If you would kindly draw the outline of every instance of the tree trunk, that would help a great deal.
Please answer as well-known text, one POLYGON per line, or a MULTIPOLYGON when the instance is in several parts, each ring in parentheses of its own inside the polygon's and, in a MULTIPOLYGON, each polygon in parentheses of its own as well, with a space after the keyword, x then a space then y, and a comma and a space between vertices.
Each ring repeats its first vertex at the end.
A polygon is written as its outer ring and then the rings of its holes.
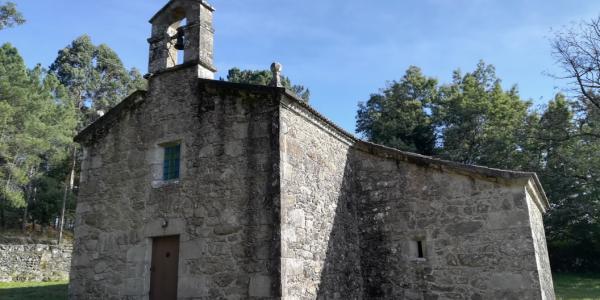
POLYGON ((27 202, 24 208, 24 211, 22 219, 22 227, 21 229, 23 233, 25 233, 27 229, 27 222, 28 208, 28 204, 27 202))
POLYGON ((27 228, 27 222, 28 210, 32 192, 32 189, 31 184, 30 184, 27 189, 27 193, 26 198, 25 196, 26 201, 23 214, 22 220, 22 224, 21 229, 23 233, 25 233, 27 228))
POLYGON ((31 202, 33 191, 33 177, 36 171, 36 167, 31 167, 30 171, 29 172, 29 183, 27 186, 25 200, 26 201, 22 220, 22 232, 25 233, 27 228, 28 218, 27 219, 29 205, 31 202))
MULTIPOLYGON (((0 205, 0 225, 3 230, 6 229, 6 221, 5 212, 6 200, 7 202, 6 196, 2 196, 1 198, 0 205)), ((6 183, 5 190, 7 192, 10 185, 10 182, 12 178, 12 174, 9 173, 9 176, 6 183)))
POLYGON ((0 226, 3 231, 6 227, 5 212, 5 199, 4 197, 0 197, 0 226))
POLYGON ((69 191, 72 191, 74 182, 75 170, 76 164, 77 150, 76 146, 73 146, 73 155, 71 168, 70 172, 65 181, 65 187, 63 197, 60 220, 59 229, 58 245, 62 244, 64 225, 66 205, 67 200, 69 191))
MULTIPOLYGON (((32 209, 35 208, 36 203, 37 187, 34 187, 33 189, 32 202, 31 200, 32 205, 32 209)), ((32 214, 32 232, 35 233, 36 231, 36 220, 34 216, 32 214)))

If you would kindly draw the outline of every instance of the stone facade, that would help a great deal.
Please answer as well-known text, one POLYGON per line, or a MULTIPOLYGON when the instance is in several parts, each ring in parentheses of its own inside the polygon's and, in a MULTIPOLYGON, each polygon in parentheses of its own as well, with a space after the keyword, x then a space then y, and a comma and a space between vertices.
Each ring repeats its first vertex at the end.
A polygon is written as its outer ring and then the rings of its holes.
POLYGON ((287 299, 553 299, 554 295, 541 216, 547 205, 533 174, 497 170, 453 164, 358 141, 342 134, 329 123, 294 101, 282 101, 281 123, 282 271, 283 297, 287 299), (424 257, 418 257, 417 242, 422 244, 424 257))
MULTIPOLYGON (((84 149, 69 293, 70 299, 149 299, 153 241, 159 237, 179 235, 177 290, 179 299, 555 299, 541 216, 549 206, 536 174, 463 165, 399 151, 361 141, 336 126, 284 88, 240 84, 211 80, 199 73, 202 64, 194 60, 181 65, 160 67, 149 76, 149 90, 136 92, 77 136, 84 149), (178 180, 163 180, 164 145, 180 143, 181 151, 178 180)), ((153 18, 154 29, 178 19, 179 7, 213 13, 203 0, 174 0, 153 18)), ((203 45, 190 45, 195 49, 203 49, 203 45)))
POLYGON ((0 282, 51 281, 68 280, 70 267, 72 248, 67 246, 59 246, 44 244, 0 244, 0 282))
MULTIPOLYGON (((539 269, 535 262, 537 257, 531 231, 543 235, 543 227, 530 223, 529 212, 539 208, 528 206, 532 200, 526 197, 525 181, 504 181, 499 178, 492 180, 475 175, 467 176, 425 165, 419 165, 379 158, 371 154, 357 153, 357 188, 361 237, 361 264, 367 280, 364 287, 365 295, 369 298, 402 299, 543 299, 539 272, 548 275, 549 269, 539 269), (424 245, 424 258, 418 258, 410 247, 420 240, 424 245)), ((546 255, 543 261, 548 262, 546 255)))
POLYGON ((71 290, 72 299, 142 299, 148 292, 152 237, 180 235, 179 295, 180 299, 220 299, 226 297, 242 299, 247 296, 272 297, 278 292, 279 248, 279 204, 277 123, 278 107, 271 89, 240 90, 224 88, 219 81, 200 84, 195 80, 181 80, 195 77, 195 68, 187 67, 151 78, 149 91, 132 97, 124 102, 129 108, 122 107, 108 115, 106 121, 117 120, 108 132, 96 131, 90 137, 100 142, 86 144, 82 172, 82 182, 78 200, 71 290), (182 149, 181 179, 163 183, 153 167, 157 160, 156 146, 169 141, 181 141, 182 149))
POLYGON ((534 174, 498 170, 454 164, 358 141, 338 128, 282 88, 254 86, 199 79, 181 80, 196 74, 193 67, 181 67, 152 78, 149 91, 135 94, 77 137, 85 149, 81 188, 77 210, 76 235, 70 294, 73 299, 145 299, 148 294, 152 237, 180 235, 179 299, 554 299, 541 217, 547 204, 534 174), (163 182, 160 178, 160 144, 172 141, 182 141, 182 176, 177 182, 163 182), (416 257, 416 241, 423 243, 424 258, 416 257))
POLYGON ((353 142, 343 135, 331 130, 312 116, 310 112, 294 100, 284 99, 281 106, 280 150, 281 154, 281 192, 282 296, 286 299, 359 299, 362 285, 360 265, 358 225, 354 198, 351 157, 353 142))

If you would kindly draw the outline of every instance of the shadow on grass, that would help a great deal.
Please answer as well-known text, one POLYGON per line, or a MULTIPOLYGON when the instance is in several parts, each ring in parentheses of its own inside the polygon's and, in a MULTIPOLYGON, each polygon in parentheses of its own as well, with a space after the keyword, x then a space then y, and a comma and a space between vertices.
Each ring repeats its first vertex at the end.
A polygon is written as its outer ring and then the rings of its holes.
POLYGON ((68 284, 64 282, 59 283, 16 283, 0 284, 0 299, 5 300, 37 300, 41 299, 48 300, 67 300, 67 290, 68 284))
POLYGON ((600 274, 554 274, 554 282, 556 294, 558 300, 576 300, 591 299, 593 300, 600 299, 600 274))

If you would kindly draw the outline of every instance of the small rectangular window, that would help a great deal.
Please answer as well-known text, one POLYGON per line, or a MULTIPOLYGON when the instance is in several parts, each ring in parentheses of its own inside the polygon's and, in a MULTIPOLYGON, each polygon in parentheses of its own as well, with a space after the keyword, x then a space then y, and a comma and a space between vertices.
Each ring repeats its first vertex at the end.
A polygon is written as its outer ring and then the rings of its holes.
POLYGON ((170 180, 179 179, 180 173, 180 166, 181 148, 181 144, 176 144, 172 145, 168 145, 164 147, 164 152, 163 175, 163 180, 170 180))
POLYGON ((418 258, 424 258, 423 243, 422 241, 417 241, 418 258))

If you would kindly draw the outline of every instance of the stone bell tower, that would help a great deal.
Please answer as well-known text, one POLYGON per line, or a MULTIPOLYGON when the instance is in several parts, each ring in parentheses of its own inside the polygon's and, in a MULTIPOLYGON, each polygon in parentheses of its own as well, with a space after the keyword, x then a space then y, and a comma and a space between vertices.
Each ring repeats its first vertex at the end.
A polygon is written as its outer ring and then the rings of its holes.
POLYGON ((172 0, 149 21, 152 25, 152 35, 148 40, 150 45, 149 74, 155 74, 179 65, 198 65, 198 78, 213 79, 216 69, 213 64, 214 32, 212 23, 214 8, 204 0, 172 0))

